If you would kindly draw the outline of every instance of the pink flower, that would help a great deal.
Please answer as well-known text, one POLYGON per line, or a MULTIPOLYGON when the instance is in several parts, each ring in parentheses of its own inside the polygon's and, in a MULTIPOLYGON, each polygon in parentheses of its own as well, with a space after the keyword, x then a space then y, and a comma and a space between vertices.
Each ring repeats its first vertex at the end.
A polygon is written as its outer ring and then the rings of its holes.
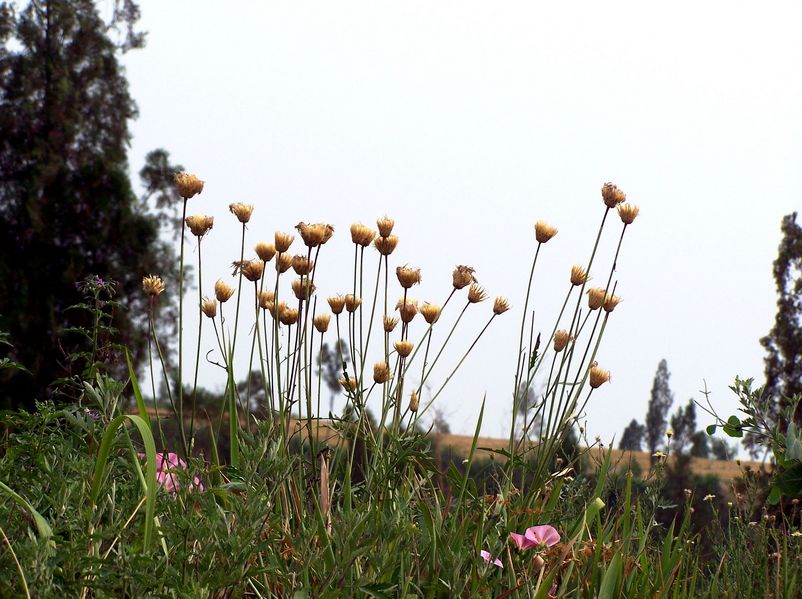
POLYGON ((560 536, 556 529, 549 525, 539 525, 527 529, 523 535, 511 531, 510 535, 517 547, 522 550, 530 549, 534 547, 545 546, 549 547, 554 545, 560 541, 560 536))
MULTIPOLYGON (((157 481, 166 491, 176 492, 180 487, 179 481, 174 473, 180 470, 187 470, 187 463, 174 452, 169 452, 165 454, 157 454, 156 469, 157 467, 157 481)), ((197 475, 190 484, 190 489, 205 490, 197 475)), ((138 453, 141 458, 145 457, 145 453, 138 453)))
POLYGON ((500 559, 493 559, 492 555, 486 550, 480 550, 480 554, 484 561, 488 563, 492 563, 500 568, 504 567, 500 559))

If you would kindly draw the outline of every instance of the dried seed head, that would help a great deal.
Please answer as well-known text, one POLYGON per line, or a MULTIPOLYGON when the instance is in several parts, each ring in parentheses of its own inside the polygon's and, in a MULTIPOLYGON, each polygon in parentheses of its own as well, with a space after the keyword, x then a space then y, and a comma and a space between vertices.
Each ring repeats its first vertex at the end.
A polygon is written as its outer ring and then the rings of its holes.
POLYGON ((350 313, 354 313, 359 306, 361 305, 362 301, 359 297, 352 294, 347 294, 345 297, 345 304, 346 310, 350 313))
POLYGON ((376 232, 361 223, 355 223, 350 226, 351 238, 354 243, 363 247, 366 247, 371 244, 376 236, 376 232))
POLYGON ((635 219, 639 213, 639 208, 633 204, 625 203, 618 206, 617 210, 620 218, 622 222, 626 225, 630 225, 635 219))
POLYGON ((406 266, 399 266, 396 270, 397 277, 402 287, 409 290, 412 286, 421 282, 421 273, 420 269, 413 269, 406 266))
POLYGON ((282 273, 286 272, 292 265, 292 256, 286 253, 279 253, 276 258, 275 265, 277 272, 282 273))
POLYGON ((615 295, 608 295, 605 299, 603 306, 604 310, 609 313, 613 311, 618 304, 622 301, 620 297, 615 295))
POLYGON ((254 207, 252 204, 238 203, 233 203, 229 205, 229 211, 236 216, 240 223, 248 223, 251 217, 254 207))
POLYGON ((546 243, 553 237, 557 234, 558 230, 554 227, 540 220, 535 223, 535 233, 536 239, 538 243, 546 243))
POLYGON ((204 182, 194 175, 184 172, 176 173, 174 180, 179 194, 183 199, 188 199, 202 192, 204 186, 204 182))
POLYGON ((277 231, 274 237, 274 244, 277 252, 282 253, 286 252, 294 241, 294 236, 289 234, 277 231))
POLYGON ((586 283, 590 279, 585 269, 580 266, 576 264, 572 266, 570 280, 573 286, 580 286, 586 283))
POLYGON ((305 245, 310 248, 319 246, 325 244, 332 236, 334 232, 334 227, 326 223, 307 224, 301 221, 296 227, 303 240, 305 245))
POLYGON ((147 275, 142 280, 142 287, 144 292, 148 295, 155 297, 164 292, 166 287, 161 277, 154 275, 147 275))
POLYGON ((201 310, 203 314, 210 318, 214 318, 217 313, 217 300, 213 298, 203 298, 201 305, 201 310))
POLYGON ((382 384, 388 381, 390 377, 390 370, 386 362, 381 362, 374 364, 373 373, 374 382, 378 384, 382 384))
POLYGON ((391 254, 395 249, 398 243, 398 239, 395 235, 391 235, 388 237, 379 237, 375 239, 374 244, 376 248, 382 255, 387 256, 391 254))
POLYGON ((404 357, 404 358, 410 355, 414 346, 412 342, 408 340, 395 341, 394 346, 399 356, 404 357))
POLYGON ((298 309, 288 307, 280 311, 279 318, 280 322, 285 325, 289 326, 297 323, 300 315, 298 309))
POLYGON ((493 309, 494 314, 499 315, 509 310, 510 307, 508 302, 505 298, 501 297, 497 297, 494 302, 493 309))
POLYGON ((565 329, 560 329, 555 332, 554 337, 554 350, 558 353, 562 351, 568 344, 572 339, 570 334, 565 329))
POLYGON ((606 182, 603 186, 601 190, 603 201, 608 208, 614 208, 619 204, 625 202, 626 198, 626 194, 615 185, 610 182, 606 182))
POLYGON ((610 370, 605 370, 595 365, 590 368, 589 382, 590 386, 594 389, 599 387, 606 382, 610 380, 610 370))
POLYGON ((317 314, 313 320, 313 324, 316 330, 321 333, 325 333, 327 331, 330 321, 331 316, 328 314, 317 314))
POLYGON ((300 300, 308 300, 316 289, 315 285, 311 283, 308 279, 300 278, 292 280, 291 287, 296 298, 300 300))
POLYGON ((274 319, 279 320, 284 311, 288 310, 288 306, 285 302, 281 301, 276 304, 275 302, 270 302, 266 308, 274 319))
POLYGON ((384 217, 377 220, 377 226, 379 233, 382 238, 386 238, 390 237, 395 223, 395 221, 389 218, 385 215, 384 217))
POLYGON ((327 299, 330 308, 335 315, 339 315, 343 310, 345 306, 345 299, 341 294, 336 296, 332 296, 327 299))
POLYGON ((419 309, 420 313, 424 318, 426 322, 430 325, 436 323, 440 316, 441 311, 441 307, 430 303, 426 302, 419 309))
POLYGON ((475 283, 472 283, 469 289, 468 296, 468 301, 471 303, 478 303, 484 301, 487 297, 485 291, 482 287, 475 283))
POLYGON ((607 297, 606 290, 596 287, 592 287, 587 292, 589 309, 594 310, 599 309, 604 303, 607 297))
POLYGON ((397 318, 392 317, 388 316, 384 316, 383 321, 383 325, 384 331, 388 333, 392 332, 397 325, 399 321, 397 318))
POLYGON ((248 261, 242 268, 241 272, 246 279, 253 282, 258 281, 262 276, 264 269, 264 262, 257 259, 248 261))
POLYGON ((314 266, 314 262, 309 260, 307 257, 300 255, 296 255, 292 257, 292 267, 297 274, 302 276, 307 275, 311 272, 314 266))
POLYGON ((274 302, 274 292, 265 290, 259 292, 258 297, 258 301, 259 305, 262 309, 269 310, 272 306, 274 302))
POLYGON ((358 382, 355 377, 349 375, 349 378, 339 377, 338 381, 343 388, 348 392, 356 391, 358 387, 358 382))
POLYGON ((457 289, 461 289, 477 281, 476 280, 473 273, 476 271, 472 267, 463 265, 457 265, 452 274, 452 279, 453 287, 457 289))
POLYGON ((235 290, 227 284, 222 280, 218 280, 214 285, 216 299, 221 303, 224 303, 233 296, 235 290))
POLYGON ((199 214, 190 216, 185 219, 186 224, 190 229, 193 235, 197 237, 202 238, 208 231, 212 229, 214 222, 214 217, 199 214))
POLYGON ((407 298, 401 298, 397 303, 396 308, 399 312, 401 321, 407 324, 412 321, 417 313, 417 301, 407 298))
POLYGON ((259 242, 255 247, 255 251, 258 257, 265 262, 269 262, 273 258, 276 253, 276 249, 274 245, 264 242, 259 242))
POLYGON ((416 413, 419 408, 419 399, 416 391, 414 389, 411 393, 409 403, 409 411, 412 413, 416 413))

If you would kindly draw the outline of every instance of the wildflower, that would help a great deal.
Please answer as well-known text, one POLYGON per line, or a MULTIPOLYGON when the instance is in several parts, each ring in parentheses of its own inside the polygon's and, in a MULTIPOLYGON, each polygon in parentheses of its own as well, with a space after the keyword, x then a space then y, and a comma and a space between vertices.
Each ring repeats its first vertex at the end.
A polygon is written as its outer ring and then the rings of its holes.
POLYGON ((163 293, 166 287, 162 279, 156 275, 151 275, 143 277, 142 282, 143 291, 150 296, 155 297, 163 293))
POLYGON ((374 244, 376 248, 382 255, 386 256, 391 255, 398 243, 398 239, 395 235, 391 235, 387 237, 379 237, 375 239, 374 244))
POLYGON ((314 266, 314 261, 309 260, 307 257, 300 255, 296 255, 292 257, 292 267, 296 274, 303 276, 303 275, 307 275, 313 270, 314 266))
POLYGON ((474 282, 469 288, 468 299, 469 303, 478 303, 483 301, 488 298, 484 289, 474 282))
POLYGON ((201 310, 207 317, 212 318, 216 317, 217 311, 217 300, 213 298, 204 298, 201 304, 201 310))
POLYGON ((686 488, 685 490, 684 488, 684 493, 686 497, 686 498, 690 498, 692 496, 693 492, 691 489, 686 488))
POLYGON ((717 496, 713 494, 709 494, 705 496, 703 500, 706 502, 712 502, 716 497, 717 496))
POLYGON ((274 292, 265 290, 259 292, 258 296, 258 300, 259 306, 263 309, 269 310, 274 302, 274 292))
POLYGON ((452 274, 452 284, 455 289, 461 289, 477 281, 473 274, 475 271, 472 267, 463 265, 457 265, 452 274))
POLYGON ((417 302, 416 300, 400 298, 395 308, 399 311, 401 321, 407 324, 412 321, 417 313, 417 302))
POLYGON ((287 307, 282 309, 279 315, 279 321, 286 326, 290 326, 297 323, 300 315, 298 309, 294 308, 287 307))
POLYGON ((308 300, 311 295, 313 294, 316 289, 315 285, 303 278, 301 278, 292 280, 291 287, 296 298, 300 300, 308 300))
POLYGON ((669 429, 669 430, 666 431, 666 435, 670 440, 673 435, 673 431, 669 429))
POLYGON ((635 219, 639 213, 639 208, 635 205, 627 203, 618 206, 617 210, 620 218, 622 222, 626 225, 630 225, 635 219))
POLYGON ((502 568, 504 567, 500 559, 494 559, 489 552, 485 550, 481 550, 480 555, 485 562, 490 563, 499 567, 502 568))
POLYGON ((374 364, 373 373, 374 382, 378 384, 382 384, 388 381, 390 377, 390 371, 388 366, 386 362, 381 362, 374 364))
POLYGON ((441 311, 441 307, 436 305, 426 302, 418 309, 428 324, 434 324, 439 318, 441 311))
POLYGON ((295 226, 307 247, 316 247, 325 244, 332 236, 334 232, 334 226, 324 223, 308 224, 301 222, 295 226))
POLYGON ((571 273, 570 280, 573 286, 580 286, 586 283, 589 278, 588 274, 585 269, 578 265, 573 265, 571 269, 571 273))
POLYGON ((289 248, 294 240, 294 236, 289 234, 277 231, 274 237, 275 247, 278 253, 282 253, 286 252, 289 248))
POLYGON ((376 232, 361 223, 353 223, 350 228, 352 242, 362 247, 366 247, 372 243, 376 236, 376 232))
POLYGON ((248 223, 251 217, 254 207, 252 204, 238 203, 233 203, 229 205, 229 211, 236 216, 240 223, 248 223))
POLYGON ((394 346, 399 356, 404 357, 409 356, 413 348, 413 342, 406 340, 403 340, 394 342, 394 346))
POLYGON ((345 306, 346 310, 350 313, 354 313, 359 306, 361 305, 362 301, 359 297, 352 294, 347 294, 345 297, 345 306))
POLYGON ((603 305, 603 309, 608 313, 612 312, 615 308, 621 301, 621 297, 614 295, 608 295, 605 299, 603 305))
POLYGON ((270 313, 273 318, 280 321, 282 313, 288 309, 286 302, 281 301, 277 304, 273 301, 268 303, 266 308, 270 313))
POLYGON ((259 259, 247 261, 241 270, 242 273, 245 278, 252 282, 256 282, 262 277, 264 269, 264 262, 259 259))
POLYGON ((276 249, 274 244, 269 244, 265 242, 259 242, 255 247, 255 251, 258 257, 265 262, 269 262, 273 258, 276 253, 276 249))
POLYGON ((505 298, 501 297, 497 297, 494 302, 493 309, 493 313, 497 315, 503 314, 504 312, 508 311, 510 307, 508 302, 505 298))
POLYGON ((597 366, 592 366, 590 370, 589 381, 591 388, 595 389, 599 387, 610 379, 610 370, 604 370, 597 366))
POLYGON ((727 507, 731 509, 733 507, 733 503, 732 501, 728 501, 727 503, 727 507))
POLYGON ((397 277, 402 287, 409 290, 412 286, 421 282, 421 273, 420 269, 413 269, 406 266, 399 266, 396 270, 397 277))
POLYGON ((377 226, 379 233, 382 238, 389 238, 391 235, 393 227, 394 227, 395 221, 389 218, 385 215, 384 217, 377 220, 377 226))
POLYGON ((204 186, 204 182, 194 175, 184 172, 176 174, 174 179, 179 195, 186 200, 202 192, 204 186))
POLYGON ((397 318, 392 317, 388 316, 384 316, 383 321, 383 327, 385 332, 388 333, 392 332, 397 325, 399 321, 397 318))
POLYGON ((520 534, 511 532, 510 537, 516 545, 518 549, 524 550, 536 547, 543 547, 541 546, 551 547, 560 541, 560 536, 556 529, 549 525, 539 525, 527 529, 524 534, 520 534))
POLYGON ((216 299, 221 303, 225 303, 227 300, 231 298, 235 290, 224 282, 223 280, 218 280, 214 285, 216 299))
POLYGON ((327 299, 330 308, 335 315, 339 315, 343 310, 345 306, 345 299, 341 294, 336 296, 332 296, 327 299))
POLYGON ((603 306, 607 296, 606 294, 606 290, 599 288, 595 287, 591 288, 587 291, 588 299, 588 304, 590 309, 594 310, 598 309, 603 306))
MULTIPOLYGON (((166 490, 174 493, 180 488, 180 484, 175 474, 181 470, 187 470, 187 463, 172 451, 165 454, 157 454, 156 458, 157 480, 160 486, 166 490)), ((189 486, 190 490, 195 489, 202 492, 205 488, 199 479, 196 475, 189 486)), ((138 453, 139 457, 144 459, 147 455, 144 453, 138 453)))
POLYGON ((538 243, 546 243, 557 234, 558 230, 554 227, 540 220, 535 223, 535 229, 536 239, 538 243))
POLYGON ((802 537, 802 532, 800 532, 799 530, 792 532, 790 536, 795 537, 802 537))
POLYGON ((208 231, 212 229, 214 222, 214 217, 202 215, 199 214, 190 216, 185 219, 186 224, 190 229, 193 235, 197 237, 202 238, 208 231))
POLYGON ((652 457, 659 459, 665 458, 666 456, 667 455, 663 452, 659 450, 652 454, 652 457))
POLYGON ((554 337, 554 351, 558 353, 562 351, 568 344, 572 338, 570 334, 565 329, 560 329, 555 332, 554 337))
POLYGON ((350 377, 346 378, 341 376, 338 380, 339 384, 347 391, 351 391, 351 392, 355 391, 358 387, 358 383, 355 377, 350 377))
POLYGON ((409 411, 413 413, 417 413, 419 406, 419 399, 416 391, 414 389, 411 393, 408 407, 409 411))
POLYGON ((325 333, 327 331, 330 321, 330 314, 317 314, 313 320, 313 324, 316 330, 321 333, 325 333))
POLYGON ((608 208, 614 208, 619 204, 625 202, 626 198, 626 194, 615 185, 610 182, 606 182, 603 186, 601 190, 603 201, 608 208))
POLYGON ((292 265, 292 256, 286 253, 280 253, 277 258, 275 264, 276 269, 278 273, 283 273, 287 271, 292 265))

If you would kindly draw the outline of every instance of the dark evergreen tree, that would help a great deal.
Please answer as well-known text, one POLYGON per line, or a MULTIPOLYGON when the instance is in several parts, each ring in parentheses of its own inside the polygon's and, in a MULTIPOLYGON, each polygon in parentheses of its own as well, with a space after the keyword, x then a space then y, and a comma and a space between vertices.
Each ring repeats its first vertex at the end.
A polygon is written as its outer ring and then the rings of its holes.
POLYGON ((692 444, 696 430, 696 407, 693 400, 689 399, 687 406, 680 406, 671 418, 671 428, 672 432, 671 445, 671 452, 677 454, 685 454, 692 444))
POLYGON ((710 457, 710 452, 709 435, 704 431, 697 431, 692 437, 691 442, 690 455, 693 457, 702 458, 706 459, 710 457))
MULTIPOLYGON (((91 275, 119 282, 117 299, 124 309, 116 309, 113 323, 121 342, 130 348, 135 361, 144 357, 146 300, 140 288, 143 274, 160 274, 168 283, 168 294, 176 291, 170 277, 175 268, 174 254, 159 234, 163 222, 157 214, 146 213, 132 189, 128 174, 129 121, 137 115, 119 59, 120 53, 143 46, 143 36, 133 30, 140 13, 132 0, 116 0, 109 21, 102 20, 92 0, 33 0, 21 8, 10 2, 0 3, 0 229, 0 329, 8 330, 13 348, 11 357, 29 368, 31 375, 2 373, 0 380, 0 404, 29 406, 51 394, 54 379, 76 374, 81 368, 69 359, 86 349, 86 338, 63 334, 68 326, 91 326, 91 319, 65 309, 83 299, 75 284, 91 275)), ((169 213, 169 194, 154 172, 146 172, 148 190, 162 189, 163 208, 169 213)), ((149 166, 159 165, 170 171, 166 153, 150 157, 149 166)), ((124 363, 109 356, 109 370, 124 375, 124 363)), ((159 303, 169 305, 169 294, 159 303)))
POLYGON ((645 433, 645 426, 637 422, 634 418, 629 424, 624 431, 619 444, 619 449, 631 451, 642 451, 643 440, 645 433))
POLYGON ((669 385, 670 373, 667 366, 667 362, 664 358, 659 364, 653 382, 645 422, 645 439, 649 453, 653 454, 664 444, 667 427, 667 415, 673 402, 673 396, 669 385))
POLYGON ((330 392, 330 406, 329 411, 333 414, 334 406, 334 398, 336 393, 341 390, 339 380, 343 375, 343 359, 347 360, 348 352, 348 345, 344 340, 339 339, 332 350, 327 343, 324 342, 319 352, 317 364, 318 376, 321 376, 323 381, 326 385, 330 392))

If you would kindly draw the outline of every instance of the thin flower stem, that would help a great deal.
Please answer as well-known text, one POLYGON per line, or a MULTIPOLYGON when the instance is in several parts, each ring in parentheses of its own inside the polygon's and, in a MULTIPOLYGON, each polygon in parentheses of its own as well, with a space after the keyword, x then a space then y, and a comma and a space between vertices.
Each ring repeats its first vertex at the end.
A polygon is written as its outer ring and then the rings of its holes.
POLYGON ((185 451, 185 459, 189 459, 186 450, 187 443, 184 437, 183 422, 183 313, 184 277, 184 258, 185 230, 187 199, 185 198, 183 202, 181 225, 180 256, 179 261, 179 336, 178 359, 178 412, 173 411, 177 414, 179 422, 180 433, 182 437, 182 445, 185 451))
POLYGON ((199 299, 198 310, 198 332, 195 367, 192 398, 192 409, 189 433, 189 438, 190 448, 194 447, 194 428, 199 368, 201 345, 202 337, 203 315, 201 308, 203 300, 202 293, 202 258, 201 245, 202 237, 198 237, 198 295, 199 299))

